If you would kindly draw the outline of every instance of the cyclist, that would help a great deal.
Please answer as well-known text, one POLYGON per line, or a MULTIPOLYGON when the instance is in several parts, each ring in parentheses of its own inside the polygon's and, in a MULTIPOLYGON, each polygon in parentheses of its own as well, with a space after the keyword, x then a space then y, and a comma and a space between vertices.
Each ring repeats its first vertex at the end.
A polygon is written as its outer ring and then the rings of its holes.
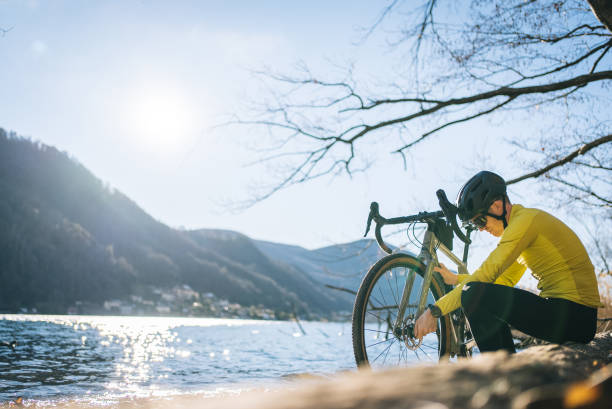
POLYGON ((507 195, 505 180, 493 172, 481 171, 469 180, 462 188, 457 199, 458 213, 461 220, 500 238, 498 245, 473 274, 453 274, 442 264, 434 269, 440 273, 447 284, 457 284, 456 288, 441 298, 418 318, 415 327, 415 336, 419 338, 436 330, 436 319, 462 307, 469 322, 472 333, 480 351, 508 350, 512 354, 515 350, 509 325, 531 336, 555 343, 570 341, 586 343, 593 339, 596 329, 597 308, 601 306, 594 268, 583 245, 574 232, 561 221, 544 211, 511 203, 507 195), (539 295, 514 287, 527 268, 538 281, 539 295))

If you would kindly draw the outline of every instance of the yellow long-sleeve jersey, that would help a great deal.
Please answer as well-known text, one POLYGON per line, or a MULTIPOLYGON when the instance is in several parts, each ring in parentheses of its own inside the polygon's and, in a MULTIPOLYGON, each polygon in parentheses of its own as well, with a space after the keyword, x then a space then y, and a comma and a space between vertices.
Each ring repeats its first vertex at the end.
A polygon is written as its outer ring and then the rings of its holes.
POLYGON ((538 281, 539 295, 545 298, 563 298, 584 305, 596 308, 601 306, 594 268, 582 243, 573 231, 561 221, 548 213, 538 209, 528 208, 515 204, 511 208, 510 218, 497 246, 478 269, 471 275, 459 275, 459 285, 436 302, 443 315, 453 311, 461 306, 461 292, 464 285, 472 281, 486 282, 505 285, 512 287, 519 281, 527 267, 531 270, 533 275, 538 281))

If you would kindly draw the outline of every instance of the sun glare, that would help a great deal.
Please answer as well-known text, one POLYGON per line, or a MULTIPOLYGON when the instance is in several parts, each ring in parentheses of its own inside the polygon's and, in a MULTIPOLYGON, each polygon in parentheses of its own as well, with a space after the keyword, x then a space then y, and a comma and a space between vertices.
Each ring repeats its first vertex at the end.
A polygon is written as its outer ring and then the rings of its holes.
POLYGON ((126 124, 128 132, 134 136, 136 142, 142 146, 156 150, 180 150, 193 138, 196 126, 194 107, 188 102, 187 98, 176 91, 158 90, 159 91, 137 93, 129 99, 124 111, 126 124))

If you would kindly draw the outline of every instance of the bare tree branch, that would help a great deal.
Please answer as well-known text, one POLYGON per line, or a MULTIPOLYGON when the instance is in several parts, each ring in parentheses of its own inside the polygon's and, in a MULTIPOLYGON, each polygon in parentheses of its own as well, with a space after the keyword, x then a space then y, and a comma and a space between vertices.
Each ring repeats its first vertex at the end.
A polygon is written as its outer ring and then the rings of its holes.
POLYGON ((604 198, 592 191, 571 183, 555 177, 548 175, 546 177, 556 182, 572 188, 576 190, 580 191, 599 200, 603 202, 605 207, 612 207, 612 201, 604 198))
POLYGON ((584 145, 563 158, 545 167, 505 182, 509 185, 519 182, 529 178, 536 178, 548 172, 553 169, 564 165, 580 155, 584 154, 590 150, 604 144, 608 143, 612 141, 612 134, 610 134, 599 138, 591 142, 584 145))
MULTIPOLYGON (((540 93, 547 93, 573 87, 583 86, 591 82, 612 79, 612 71, 603 71, 596 73, 582 75, 568 80, 555 83, 517 88, 507 87, 503 87, 496 90, 486 92, 466 97, 450 99, 436 104, 434 106, 403 117, 381 122, 371 125, 363 125, 363 129, 348 140, 351 143, 369 133, 375 130, 400 123, 404 123, 419 117, 427 116, 450 106, 468 104, 501 96, 506 96, 512 98, 506 102, 519 96, 540 93)), ((413 146, 424 139, 433 132, 424 135, 418 139, 395 151, 396 152, 404 150, 409 147, 413 146)), ((464 120, 472 119, 486 114, 491 112, 506 104, 502 103, 491 109, 475 115, 464 120)))
POLYGON ((508 98, 503 102, 494 106, 488 110, 482 111, 476 114, 469 116, 456 120, 448 122, 436 128, 421 135, 421 137, 414 141, 394 151, 394 153, 398 153, 403 154, 403 151, 417 144, 430 135, 438 131, 447 127, 458 123, 465 122, 478 117, 486 115, 506 105, 514 100, 518 96, 513 96, 508 98))
MULTIPOLYGON (((552 74, 566 69, 575 66, 600 50, 605 48, 604 52, 599 56, 594 65, 596 68, 597 63, 603 58, 608 51, 612 45, 612 39, 590 50, 585 54, 574 60, 568 63, 554 68, 555 69, 550 70, 537 74, 529 76, 523 76, 519 73, 523 77, 509 85, 515 85, 521 82, 526 80, 538 78, 552 74)), ((590 72, 591 74, 594 70, 594 67, 590 72)))
POLYGON ((418 57, 419 52, 423 39, 426 30, 429 25, 433 25, 433 11, 436 4, 436 0, 428 0, 425 6, 425 12, 424 17, 419 28, 417 39, 417 43, 415 49, 415 56, 418 57))
MULTIPOLYGON (((399 119, 395 121, 405 121, 416 117, 433 113, 450 105, 462 105, 489 99, 501 96, 513 97, 532 94, 553 92, 576 86, 586 85, 593 82, 612 79, 612 70, 598 72, 581 75, 575 77, 567 80, 546 84, 522 87, 509 87, 505 86, 497 89, 465 97, 445 100, 422 100, 422 102, 431 103, 436 103, 433 107, 399 119)), ((409 99, 399 99, 395 100, 387 99, 372 103, 373 106, 379 106, 385 104, 391 104, 409 102, 416 102, 409 99)), ((366 106, 365 109, 373 108, 371 106, 366 106)))
POLYGON ((393 0, 390 4, 383 9, 379 15, 374 23, 369 28, 362 38, 358 43, 359 44, 365 42, 378 27, 382 22, 390 13, 400 0, 393 0))
POLYGON ((334 286, 329 284, 325 284, 325 287, 336 290, 349 293, 349 294, 356 295, 357 293, 356 291, 341 287, 334 286))
POLYGON ((607 260, 606 254, 602 248, 601 241, 602 238, 598 235, 593 233, 590 229, 587 229, 587 232, 591 238, 591 241, 596 249, 601 262, 605 273, 612 274, 612 271, 609 264, 607 260))
POLYGON ((572 161, 577 164, 595 169, 601 169, 603 170, 612 171, 612 167, 610 167, 599 165, 594 165, 587 163, 579 161, 572 161))

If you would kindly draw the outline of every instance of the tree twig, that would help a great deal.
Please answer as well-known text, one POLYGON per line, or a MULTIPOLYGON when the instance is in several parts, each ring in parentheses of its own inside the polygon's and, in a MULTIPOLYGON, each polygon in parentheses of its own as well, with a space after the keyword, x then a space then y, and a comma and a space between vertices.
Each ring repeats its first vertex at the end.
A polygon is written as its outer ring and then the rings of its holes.
POLYGON ((348 289, 342 287, 334 286, 329 284, 325 284, 324 286, 331 289, 346 292, 352 294, 352 295, 356 295, 357 293, 356 291, 348 289))
POLYGON ((602 197, 594 192, 558 178, 548 175, 546 177, 556 182, 572 188, 587 194, 588 195, 594 197, 599 200, 605 203, 608 207, 612 206, 612 201, 602 197))
POLYGON ((513 179, 506 181, 506 185, 517 183, 529 178, 536 178, 544 174, 557 167, 564 165, 580 155, 582 155, 594 148, 601 145, 612 141, 612 134, 610 134, 599 138, 589 143, 584 145, 563 158, 545 167, 513 179))

